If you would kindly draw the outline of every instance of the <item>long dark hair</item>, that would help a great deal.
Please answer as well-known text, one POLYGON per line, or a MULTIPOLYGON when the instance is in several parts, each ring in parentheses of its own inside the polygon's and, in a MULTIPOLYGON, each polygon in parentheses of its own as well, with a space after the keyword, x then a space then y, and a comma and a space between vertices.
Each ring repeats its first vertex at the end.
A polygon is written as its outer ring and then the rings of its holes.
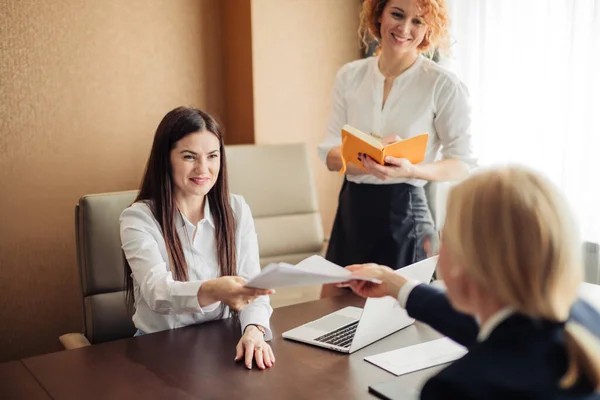
MULTIPOLYGON (((170 153, 178 141, 190 134, 202 131, 209 131, 219 139, 220 161, 220 170, 214 186, 208 193, 206 198, 209 202, 210 209, 215 225, 215 235, 220 276, 233 276, 237 274, 235 236, 236 226, 230 201, 223 137, 223 128, 212 116, 198 109, 179 107, 166 114, 157 128, 139 193, 134 202, 146 201, 150 208, 162 231, 174 279, 178 281, 189 281, 188 268, 179 236, 175 225, 177 209, 174 199, 174 187, 170 159, 170 153)), ((130 266, 125 258, 126 301, 131 310, 134 302, 133 285, 130 266)), ((225 311, 222 307, 221 314, 225 311)))

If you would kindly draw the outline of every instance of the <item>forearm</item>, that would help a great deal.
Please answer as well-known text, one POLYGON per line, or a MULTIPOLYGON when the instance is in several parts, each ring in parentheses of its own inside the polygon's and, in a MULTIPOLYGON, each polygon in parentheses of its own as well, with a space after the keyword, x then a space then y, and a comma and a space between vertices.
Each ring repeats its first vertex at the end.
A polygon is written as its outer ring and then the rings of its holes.
MULTIPOLYGON (((341 148, 342 147, 338 146, 331 149, 327 154, 327 158, 326 162, 327 168, 331 171, 340 171, 342 168, 341 148)), ((364 175, 368 173, 356 165, 352 163, 347 163, 346 168, 346 175, 364 175)))
POLYGON ((215 288, 216 280, 208 280, 202 283, 198 291, 197 296, 200 307, 205 307, 209 305, 213 304, 219 301, 215 288))
POLYGON ((457 181, 466 177, 469 172, 469 166, 464 162, 457 159, 446 159, 430 163, 418 164, 414 165, 414 178, 429 181, 457 181))
POLYGON ((197 295, 204 282, 198 281, 185 282, 173 281, 167 277, 158 274, 140 282, 140 293, 142 297, 151 309, 156 312, 162 314, 177 314, 195 312, 204 312, 203 307, 197 300, 197 295))

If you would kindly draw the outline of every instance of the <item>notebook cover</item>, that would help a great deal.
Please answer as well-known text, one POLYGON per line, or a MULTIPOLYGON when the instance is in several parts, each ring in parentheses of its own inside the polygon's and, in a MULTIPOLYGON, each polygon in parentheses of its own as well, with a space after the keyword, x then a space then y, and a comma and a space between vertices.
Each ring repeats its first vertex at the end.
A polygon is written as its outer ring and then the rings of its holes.
MULTIPOLYGON (((365 170, 358 156, 361 153, 367 155, 380 164, 384 166, 384 159, 387 155, 398 158, 405 158, 414 164, 421 163, 424 159, 429 135, 425 133, 385 146, 378 147, 351 133, 348 129, 358 130, 346 124, 342 129, 342 144, 341 148, 342 166, 340 173, 345 174, 347 167, 347 163, 352 163, 365 170)), ((359 131, 362 135, 367 135, 359 131)))

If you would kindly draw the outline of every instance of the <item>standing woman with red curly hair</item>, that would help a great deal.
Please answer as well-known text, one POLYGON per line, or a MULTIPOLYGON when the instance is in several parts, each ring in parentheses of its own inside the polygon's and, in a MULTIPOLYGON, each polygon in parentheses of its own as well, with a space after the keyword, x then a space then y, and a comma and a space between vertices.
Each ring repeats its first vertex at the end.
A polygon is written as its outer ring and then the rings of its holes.
MULTIPOLYGON (((471 122, 467 88, 456 76, 425 56, 436 50, 443 51, 447 49, 449 24, 445 0, 365 0, 362 7, 360 33, 365 44, 369 38, 378 42, 377 56, 351 62, 340 68, 335 80, 331 115, 325 139, 318 149, 320 157, 331 171, 339 171, 342 165, 340 151, 342 126, 348 124, 364 132, 377 133, 387 143, 409 138, 427 132, 429 137, 425 160, 415 166, 406 159, 387 157, 382 166, 366 156, 360 157, 365 170, 350 164, 339 197, 339 203, 326 258, 339 265, 372 262, 387 265, 397 269, 426 258, 425 240, 436 233, 423 187, 427 181, 455 181, 466 177, 476 161, 473 155, 470 130, 471 122)), ((337 289, 327 284, 323 290, 322 296, 334 295, 337 289)))

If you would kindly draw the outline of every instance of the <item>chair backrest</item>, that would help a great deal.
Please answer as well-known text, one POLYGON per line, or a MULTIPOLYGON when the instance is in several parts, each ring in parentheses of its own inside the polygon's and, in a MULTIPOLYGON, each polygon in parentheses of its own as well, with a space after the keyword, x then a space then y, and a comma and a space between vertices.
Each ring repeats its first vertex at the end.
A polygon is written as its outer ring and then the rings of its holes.
POLYGON ((77 251, 84 310, 84 334, 92 344, 132 336, 136 331, 125 303, 124 267, 121 247, 119 223, 119 214, 135 200, 138 191, 121 192, 87 195, 81 198, 75 209, 75 223, 77 251))
POLYGON ((322 253, 324 238, 321 217, 319 212, 314 178, 310 164, 307 144, 282 144, 280 145, 232 145, 226 147, 230 189, 232 193, 243 195, 252 210, 259 242, 261 265, 263 266, 271 262, 286 262, 294 264, 311 255, 322 253))

